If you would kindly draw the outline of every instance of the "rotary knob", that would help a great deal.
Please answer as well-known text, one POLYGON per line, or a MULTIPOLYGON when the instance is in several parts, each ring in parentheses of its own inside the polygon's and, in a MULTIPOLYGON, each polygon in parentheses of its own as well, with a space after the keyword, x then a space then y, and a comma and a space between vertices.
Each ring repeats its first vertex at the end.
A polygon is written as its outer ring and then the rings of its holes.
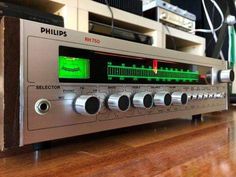
POLYGON ((89 95, 82 95, 78 97, 77 97, 74 102, 74 108, 76 112, 80 114, 89 116, 96 115, 99 111, 101 107, 101 104, 99 98, 95 97, 97 96, 89 95))
POLYGON ((171 96, 172 96, 172 101, 173 105, 186 105, 188 101, 188 95, 186 93, 180 92, 173 92, 171 96))
POLYGON ((128 111, 128 110, 130 107, 130 99, 127 95, 120 93, 116 93, 118 94, 114 94, 110 95, 108 99, 107 100, 107 105, 109 109, 123 112, 128 111))
POLYGON ((132 97, 132 102, 133 106, 139 108, 143 108, 150 109, 153 105, 153 98, 151 94, 147 92, 142 92, 134 94, 133 99, 132 97))
POLYGON ((218 82, 223 83, 229 83, 234 81, 234 71, 231 69, 227 70, 222 70, 218 71, 217 78, 218 78, 218 82))
POLYGON ((160 93, 156 93, 154 96, 154 102, 155 106, 170 106, 172 103, 172 98, 170 93, 166 92, 158 92, 160 93))

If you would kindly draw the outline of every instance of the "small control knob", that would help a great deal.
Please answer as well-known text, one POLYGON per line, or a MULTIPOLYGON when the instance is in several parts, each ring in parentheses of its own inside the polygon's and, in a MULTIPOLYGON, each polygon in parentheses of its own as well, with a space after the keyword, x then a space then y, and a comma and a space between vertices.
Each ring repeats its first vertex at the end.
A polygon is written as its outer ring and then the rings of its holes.
POLYGON ((216 100, 217 99, 225 98, 225 93, 216 93, 215 96, 216 100))
POLYGON ((127 111, 130 107, 130 100, 129 96, 126 95, 121 93, 116 93, 118 94, 114 94, 110 95, 107 101, 107 105, 109 109, 123 112, 127 111))
POLYGON ((180 92, 173 92, 171 96, 172 96, 172 101, 173 105, 186 105, 188 101, 188 95, 186 93, 180 92))
POLYGON ((170 106, 172 103, 172 98, 170 93, 166 92, 158 92, 160 93, 156 93, 154 96, 154 102, 155 106, 170 106))
POLYGON ((188 101, 192 101, 193 99, 193 94, 189 93, 188 94, 188 101))
POLYGON ((204 99, 208 99, 209 98, 209 94, 208 93, 204 93, 204 99))
POLYGON ((96 115, 99 111, 101 107, 101 104, 99 98, 95 97, 97 96, 91 95, 82 95, 80 96, 75 99, 74 106, 75 111, 80 114, 89 116, 96 115))
POLYGON ((199 95, 197 93, 193 93, 192 96, 192 100, 198 100, 199 99, 199 95))
POLYGON ((209 96, 210 99, 213 99, 215 97, 214 93, 210 93, 209 96))
POLYGON ((139 108, 143 108, 150 109, 153 105, 153 98, 151 94, 152 93, 144 92, 139 92, 141 93, 136 93, 133 95, 132 102, 133 106, 139 108))
POLYGON ((217 78, 218 76, 218 82, 223 83, 229 83, 234 81, 234 71, 231 69, 227 70, 224 70, 218 71, 217 78))
POLYGON ((204 98, 204 94, 203 93, 199 93, 198 95, 198 99, 201 100, 205 99, 204 98))

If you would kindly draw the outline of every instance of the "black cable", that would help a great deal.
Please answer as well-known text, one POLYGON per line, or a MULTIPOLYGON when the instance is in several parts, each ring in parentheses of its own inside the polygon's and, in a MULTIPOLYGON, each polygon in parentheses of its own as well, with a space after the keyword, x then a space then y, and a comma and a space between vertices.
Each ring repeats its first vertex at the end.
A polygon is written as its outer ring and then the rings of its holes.
POLYGON ((109 3, 108 0, 105 0, 107 6, 111 14, 111 19, 112 17, 111 22, 111 36, 113 36, 114 26, 114 15, 109 3))

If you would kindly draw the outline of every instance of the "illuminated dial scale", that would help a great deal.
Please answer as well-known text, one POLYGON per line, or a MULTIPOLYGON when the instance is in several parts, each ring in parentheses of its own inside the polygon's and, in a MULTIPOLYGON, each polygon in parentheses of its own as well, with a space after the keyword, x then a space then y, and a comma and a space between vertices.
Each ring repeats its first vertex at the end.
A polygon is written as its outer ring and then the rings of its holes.
MULTIPOLYGON (((85 51, 80 52, 81 57, 71 55, 74 49, 64 47, 61 51, 65 51, 59 57, 59 69, 58 73, 60 82, 92 83, 129 83, 133 84, 137 83, 148 84, 205 84, 209 84, 207 77, 207 73, 210 69, 206 67, 204 68, 200 66, 195 66, 179 63, 167 63, 154 59, 135 60, 131 57, 125 56, 119 56, 108 54, 85 51), (198 69, 204 72, 199 73, 198 69), (70 55, 68 55, 68 50, 70 51, 70 55), (88 55, 84 53, 89 53, 88 55)), ((108 109, 115 111, 124 112, 128 111, 131 107, 145 109, 150 109, 156 106, 186 105, 190 101, 225 98, 226 94, 224 93, 185 93, 180 91, 171 93, 165 91, 153 93, 148 92, 126 93, 115 93, 107 95, 105 99, 101 99, 97 94, 89 95, 81 95, 76 98, 73 106, 75 111, 80 114, 90 116, 98 114, 103 104, 108 109)), ((234 76, 232 70, 224 70, 218 72, 218 82, 231 82, 234 76)))

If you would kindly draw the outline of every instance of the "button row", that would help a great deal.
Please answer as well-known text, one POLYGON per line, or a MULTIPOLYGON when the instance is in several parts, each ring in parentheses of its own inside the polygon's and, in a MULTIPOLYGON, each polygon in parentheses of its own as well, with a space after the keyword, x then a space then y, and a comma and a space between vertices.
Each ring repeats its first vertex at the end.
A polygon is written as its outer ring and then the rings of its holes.
POLYGON ((226 97, 226 94, 222 92, 223 93, 198 93, 188 94, 188 99, 191 101, 195 100, 199 100, 214 99, 221 99, 226 97))

